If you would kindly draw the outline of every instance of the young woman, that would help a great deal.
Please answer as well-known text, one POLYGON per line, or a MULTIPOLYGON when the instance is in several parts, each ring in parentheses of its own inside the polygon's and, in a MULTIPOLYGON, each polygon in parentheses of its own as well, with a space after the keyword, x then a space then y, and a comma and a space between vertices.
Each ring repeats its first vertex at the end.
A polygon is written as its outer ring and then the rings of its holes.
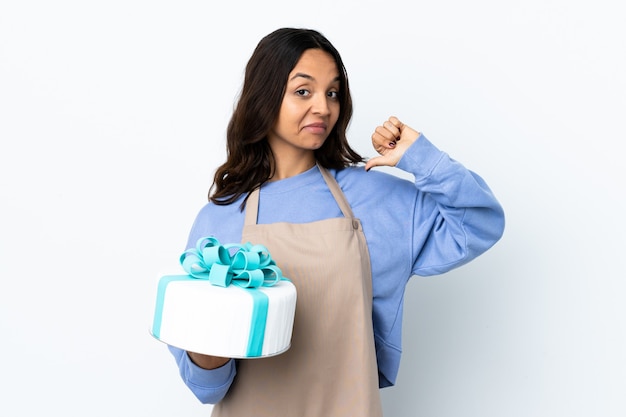
POLYGON ((280 355, 265 359, 237 360, 203 355, 170 347, 185 383, 202 402, 214 404, 213 416, 382 416, 378 389, 395 384, 401 352, 402 302, 406 284, 412 275, 428 276, 443 273, 471 261, 498 242, 505 228, 502 208, 482 178, 441 152, 422 134, 392 116, 373 131, 372 144, 379 155, 366 161, 347 143, 346 132, 353 110, 346 71, 339 53, 325 37, 315 30, 282 28, 262 38, 247 64, 242 92, 227 130, 227 161, 217 169, 207 205, 200 210, 189 235, 188 247, 193 247, 199 238, 212 235, 224 242, 253 242, 265 245, 299 293, 291 349, 280 355), (371 169, 377 166, 394 166, 414 175, 414 182, 371 169))

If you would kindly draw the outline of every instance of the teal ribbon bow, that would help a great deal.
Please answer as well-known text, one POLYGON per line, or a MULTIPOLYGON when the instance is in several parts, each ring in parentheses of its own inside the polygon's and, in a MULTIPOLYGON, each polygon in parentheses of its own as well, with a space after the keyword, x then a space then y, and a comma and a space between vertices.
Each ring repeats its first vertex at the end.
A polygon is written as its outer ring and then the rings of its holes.
POLYGON ((209 236, 198 240, 195 248, 186 250, 180 257, 180 262, 186 272, 193 277, 199 279, 207 279, 214 285, 225 287, 232 284, 247 288, 257 288, 261 286, 272 286, 284 278, 280 269, 272 259, 266 247, 258 244, 254 245, 250 243, 242 244, 232 244, 222 245, 215 237, 209 236), (232 253, 233 248, 237 249, 232 253))

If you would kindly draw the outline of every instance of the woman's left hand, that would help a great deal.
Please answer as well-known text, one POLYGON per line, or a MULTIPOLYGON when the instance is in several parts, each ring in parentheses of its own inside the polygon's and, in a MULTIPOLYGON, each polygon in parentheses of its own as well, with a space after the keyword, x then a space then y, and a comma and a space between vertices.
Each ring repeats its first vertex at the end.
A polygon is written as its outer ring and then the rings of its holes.
POLYGON ((372 135, 372 144, 374 148, 381 156, 368 159, 364 169, 368 170, 376 166, 395 166, 409 147, 416 141, 419 136, 419 132, 404 124, 394 116, 392 116, 381 125, 377 127, 372 135))

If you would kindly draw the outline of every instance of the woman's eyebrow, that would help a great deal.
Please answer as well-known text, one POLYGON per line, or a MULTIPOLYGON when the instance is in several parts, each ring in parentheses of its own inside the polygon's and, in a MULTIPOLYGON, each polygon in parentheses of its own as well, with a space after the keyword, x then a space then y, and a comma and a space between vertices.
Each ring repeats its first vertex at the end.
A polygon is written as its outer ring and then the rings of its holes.
POLYGON ((291 81, 299 77, 311 80, 315 80, 315 78, 305 73, 297 73, 289 80, 291 81))
MULTIPOLYGON (((288 80, 291 81, 292 81, 297 78, 304 78, 312 81, 316 81, 316 79, 312 76, 308 74, 304 73, 296 73, 295 75, 288 80)), ((340 81, 340 76, 338 76, 332 81, 335 82, 340 81)))

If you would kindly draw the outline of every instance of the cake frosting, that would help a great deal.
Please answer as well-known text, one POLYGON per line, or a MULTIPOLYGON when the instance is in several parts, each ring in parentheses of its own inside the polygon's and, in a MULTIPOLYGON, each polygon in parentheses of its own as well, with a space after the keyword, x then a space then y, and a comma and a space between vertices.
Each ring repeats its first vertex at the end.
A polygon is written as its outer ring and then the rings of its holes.
POLYGON ((158 278, 156 304, 150 333, 157 339, 167 344, 189 351, 210 355, 235 358, 267 357, 282 353, 290 347, 297 295, 295 286, 284 276, 263 245, 239 244, 221 245, 215 237, 207 237, 199 240, 195 248, 185 251, 180 258, 180 262, 188 275, 165 275, 158 278))

